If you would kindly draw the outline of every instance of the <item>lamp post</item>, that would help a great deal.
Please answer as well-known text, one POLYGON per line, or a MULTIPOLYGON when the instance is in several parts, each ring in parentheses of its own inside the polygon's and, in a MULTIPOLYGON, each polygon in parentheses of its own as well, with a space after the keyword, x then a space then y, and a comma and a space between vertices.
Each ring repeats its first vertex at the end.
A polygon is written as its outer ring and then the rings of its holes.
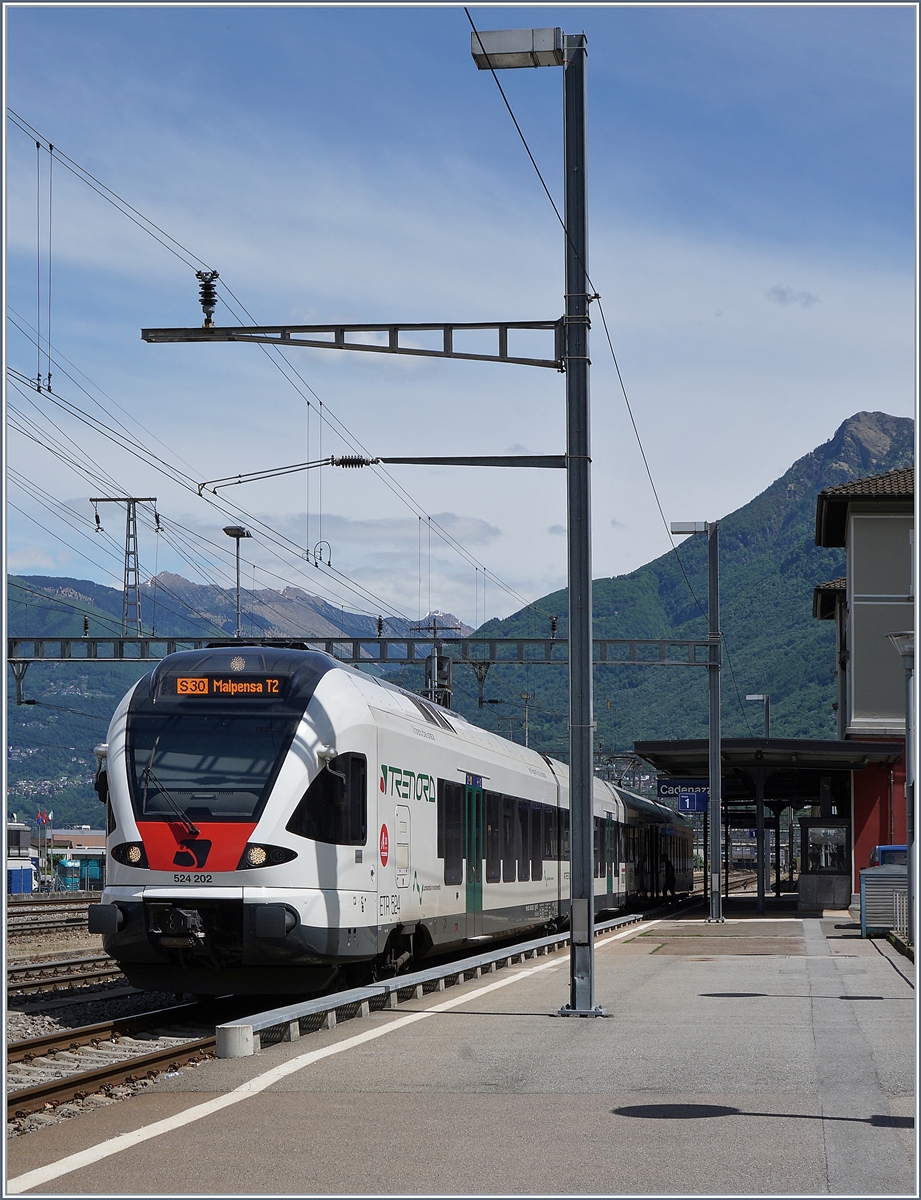
POLYGON ((231 526, 222 528, 224 533, 235 540, 236 546, 236 625, 234 637, 240 638, 241 634, 240 589, 240 540, 244 538, 252 538, 251 532, 241 526, 231 526))
POLYGON ((914 859, 914 755, 913 751, 914 721, 913 676, 915 639, 913 630, 886 635, 900 654, 905 674, 906 687, 905 706, 906 711, 905 728, 905 778, 908 905, 908 942, 914 946, 914 914, 916 873, 914 859))
POLYGON ((584 34, 564 35, 560 28, 471 32, 471 51, 478 69, 488 70, 563 65, 564 71, 565 283, 564 351, 567 406, 567 510, 569 611, 570 839, 571 952, 569 1004, 560 1010, 562 1015, 595 1016, 604 1012, 594 1004, 593 910, 594 904, 593 839, 593 662, 591 552, 589 386, 589 302, 587 252, 585 125, 585 64, 588 43, 584 34))
MULTIPOLYGON (((721 784, 721 638, 719 614, 719 522, 673 522, 670 527, 673 534, 707 534, 708 571, 709 709, 709 777, 710 813, 709 828, 710 914, 707 922, 723 922, 721 891, 721 843, 722 839, 721 784)), ((763 856, 763 833, 759 843, 759 861, 763 856)))
POLYGON ((745 700, 751 702, 762 702, 763 706, 764 728, 764 736, 767 740, 770 736, 770 696, 766 694, 747 694, 745 700))

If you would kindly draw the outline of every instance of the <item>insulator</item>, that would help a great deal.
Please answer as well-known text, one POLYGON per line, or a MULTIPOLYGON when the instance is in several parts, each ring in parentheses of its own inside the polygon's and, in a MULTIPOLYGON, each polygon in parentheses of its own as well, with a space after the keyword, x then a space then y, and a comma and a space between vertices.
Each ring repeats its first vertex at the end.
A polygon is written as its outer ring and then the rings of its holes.
POLYGON ((378 638, 382 637, 383 631, 383 620, 382 616, 378 616, 377 621, 377 634, 378 638))
POLYGON ((550 616, 551 638, 554 639, 556 638, 557 630, 557 616, 550 616))
POLYGON ((345 468, 360 468, 369 465, 369 460, 362 456, 357 455, 337 457, 333 461, 334 465, 345 468))
POLYGON ((219 273, 215 271, 196 271, 196 277, 199 281, 200 303, 205 314, 204 327, 213 327, 213 314, 216 304, 216 295, 215 282, 219 277, 219 273))

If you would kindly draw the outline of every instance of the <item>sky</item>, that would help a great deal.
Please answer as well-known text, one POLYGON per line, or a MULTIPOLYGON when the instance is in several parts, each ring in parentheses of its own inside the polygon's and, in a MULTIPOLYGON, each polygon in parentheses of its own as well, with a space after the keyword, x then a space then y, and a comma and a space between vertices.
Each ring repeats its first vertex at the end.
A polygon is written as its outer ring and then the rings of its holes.
MULTIPOLYGON (((65 168, 63 154, 219 274, 217 324, 238 324, 234 296, 257 322, 553 320, 563 313, 563 233, 490 74, 475 68, 463 7, 9 5, 4 7, 6 103, 42 137, 42 145, 8 121, 5 151, 7 373, 6 488, 7 570, 123 584, 124 507, 100 504, 98 534, 89 496, 157 496, 158 534, 151 504, 139 506, 138 555, 143 578, 164 571, 232 588, 234 544, 221 527, 242 522, 254 535, 240 549, 245 587, 300 587, 359 611, 413 618, 437 608, 475 625, 566 585, 564 472, 401 466, 382 474, 326 468, 198 496, 197 482, 363 449, 374 456, 564 452, 564 378, 548 369, 296 348, 283 364, 254 345, 145 344, 140 328, 201 325, 193 258, 177 256, 65 168), (22 382, 47 373, 50 315, 52 394, 22 382)), ((478 29, 558 25, 587 35, 589 268, 666 520, 716 520, 746 503, 859 410, 915 413, 915 6, 472 6, 478 29)), ((629 572, 670 548, 595 305, 591 335, 593 577, 629 572)), ((562 70, 502 71, 499 79, 551 194, 562 209, 562 70)))

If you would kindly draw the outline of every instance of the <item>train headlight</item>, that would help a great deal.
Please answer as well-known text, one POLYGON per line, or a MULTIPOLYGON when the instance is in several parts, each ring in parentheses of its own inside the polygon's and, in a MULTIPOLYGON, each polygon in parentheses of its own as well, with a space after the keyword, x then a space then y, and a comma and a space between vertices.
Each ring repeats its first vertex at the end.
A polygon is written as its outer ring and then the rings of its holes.
POLYGON ((145 850, 141 843, 123 843, 114 847, 111 852, 113 859, 123 865, 141 868, 148 868, 148 862, 145 850))
POLYGON ((285 863, 290 861, 297 857, 296 852, 287 848, 249 843, 245 848, 237 869, 250 869, 285 863))

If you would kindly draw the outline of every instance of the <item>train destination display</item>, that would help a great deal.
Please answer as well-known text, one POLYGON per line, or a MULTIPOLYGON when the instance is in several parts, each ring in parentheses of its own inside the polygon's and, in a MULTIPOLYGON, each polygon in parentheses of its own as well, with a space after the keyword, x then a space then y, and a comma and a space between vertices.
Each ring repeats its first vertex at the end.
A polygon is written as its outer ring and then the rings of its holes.
POLYGON ((281 680, 276 677, 241 677, 229 678, 213 676, 196 676, 192 677, 175 677, 175 695, 189 698, 215 696, 223 698, 236 696, 278 698, 281 694, 281 680))

